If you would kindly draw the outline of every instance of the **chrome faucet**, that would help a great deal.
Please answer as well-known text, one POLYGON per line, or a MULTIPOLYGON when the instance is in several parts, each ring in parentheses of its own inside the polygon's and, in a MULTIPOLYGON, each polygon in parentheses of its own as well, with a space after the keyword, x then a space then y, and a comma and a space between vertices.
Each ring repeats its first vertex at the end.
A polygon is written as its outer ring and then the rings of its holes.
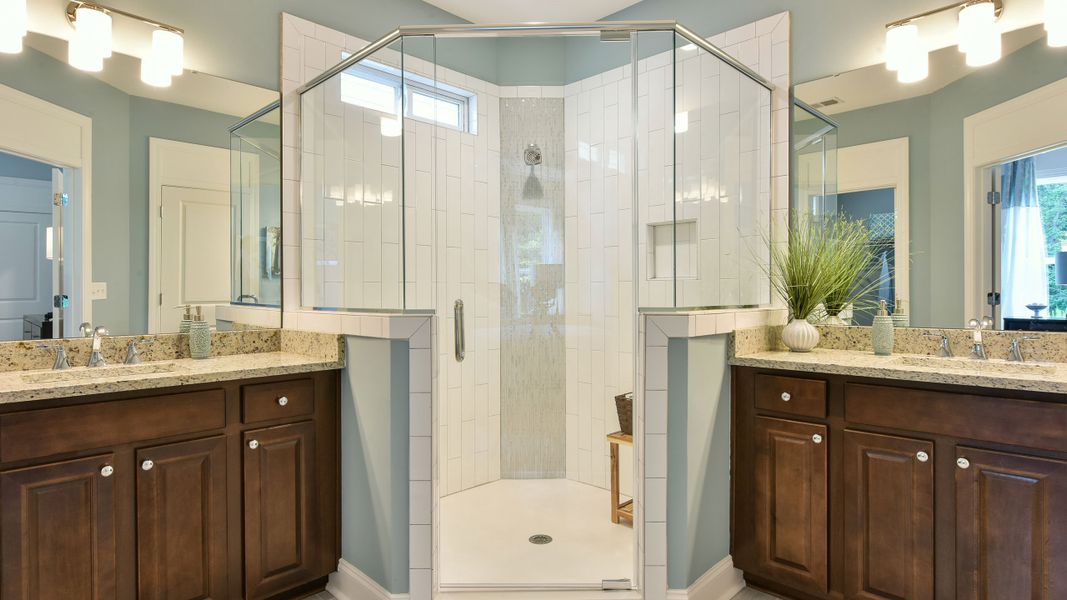
POLYGON ((46 350, 54 350, 56 353, 55 361, 52 368, 54 370, 62 370, 69 369, 70 365, 66 353, 66 349, 64 345, 60 344, 39 344, 35 348, 46 350))
POLYGON ((93 330, 92 345, 92 351, 87 366, 90 367, 105 367, 107 364, 101 353, 101 344, 102 338, 108 335, 109 331, 104 326, 98 326, 93 330))
POLYGON ((139 347, 152 344, 152 340, 145 339, 141 340, 132 340, 128 343, 127 352, 124 362, 127 365, 135 365, 141 362, 139 350, 139 347))
POLYGON ((972 319, 968 322, 968 326, 973 329, 973 338, 974 342, 972 348, 970 357, 981 360, 987 360, 988 358, 982 338, 982 331, 992 327, 992 319, 987 316, 980 320, 972 319))
POLYGON ((940 341, 938 353, 938 356, 943 357, 954 357, 948 336, 942 331, 938 333, 927 332, 922 335, 926 337, 939 337, 940 341))
POLYGON ((1041 339, 1036 336, 1026 336, 1021 338, 1012 338, 1010 346, 1008 360, 1018 362, 1025 362, 1025 358, 1021 349, 1021 342, 1026 341, 1033 341, 1041 339))

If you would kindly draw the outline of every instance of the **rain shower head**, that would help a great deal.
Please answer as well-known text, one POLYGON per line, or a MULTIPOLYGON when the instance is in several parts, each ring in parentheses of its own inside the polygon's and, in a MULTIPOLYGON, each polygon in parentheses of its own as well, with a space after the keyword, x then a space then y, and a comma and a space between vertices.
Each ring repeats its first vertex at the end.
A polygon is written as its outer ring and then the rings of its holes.
POLYGON ((529 144, 524 152, 524 160, 527 165, 532 166, 540 165, 543 159, 541 149, 535 144, 529 144))

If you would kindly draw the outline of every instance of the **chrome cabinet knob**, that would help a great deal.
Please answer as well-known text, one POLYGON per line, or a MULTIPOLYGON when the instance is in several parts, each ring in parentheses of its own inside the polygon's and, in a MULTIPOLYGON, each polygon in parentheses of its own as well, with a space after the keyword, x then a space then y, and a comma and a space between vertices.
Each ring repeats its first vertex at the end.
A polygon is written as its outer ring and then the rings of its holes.
POLYGON ((962 457, 957 459, 956 464, 961 469, 969 469, 970 463, 968 459, 962 457))
POLYGON ((924 463, 928 461, 929 459, 929 454, 924 451, 919 451, 916 455, 917 460, 924 463))
POLYGON ((104 465, 100 470, 100 475, 103 477, 110 477, 114 473, 114 469, 112 465, 104 465))
POLYGON ((289 400, 286 396, 282 396, 277 399, 277 404, 282 407, 286 406, 289 402, 289 400))
POLYGON ((258 440, 253 439, 248 442, 248 447, 253 450, 258 448, 259 444, 258 440))
POLYGON ((144 471, 151 471, 154 466, 154 462, 149 459, 145 459, 141 464, 141 469, 144 471))
POLYGON ((791 394, 788 392, 783 392, 781 395, 781 399, 786 402, 789 402, 791 399, 791 394))
POLYGON ((814 434, 812 437, 812 441, 816 444, 821 444, 823 440, 823 437, 819 434, 814 434))

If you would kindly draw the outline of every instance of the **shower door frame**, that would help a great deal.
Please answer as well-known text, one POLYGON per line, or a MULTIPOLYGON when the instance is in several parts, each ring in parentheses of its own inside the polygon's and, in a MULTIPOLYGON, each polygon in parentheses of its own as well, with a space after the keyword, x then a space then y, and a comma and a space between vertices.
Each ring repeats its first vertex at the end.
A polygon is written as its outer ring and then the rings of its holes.
MULTIPOLYGON (((632 37, 639 32, 671 32, 709 53, 754 82, 772 92, 776 89, 775 84, 675 20, 552 24, 520 23, 516 24, 401 26, 349 56, 297 88, 298 97, 407 36, 447 37, 592 34, 629 32, 632 37)), ((637 418, 634 430, 634 553, 635 569, 631 592, 602 592, 607 597, 619 599, 646 597, 646 563, 644 551, 649 545, 644 517, 645 473, 650 467, 663 474, 657 481, 666 483, 667 455, 657 457, 654 464, 646 464, 644 418, 637 418)), ((409 557, 424 556, 424 552, 430 552, 430 582, 425 579, 427 569, 423 566, 414 567, 409 559, 409 593, 411 600, 429 600, 439 593, 438 584, 439 495, 437 474, 431 474, 430 540, 425 539, 426 525, 414 523, 414 518, 409 519, 409 557)), ((634 338, 634 410, 637 415, 645 415, 646 323, 640 307, 638 286, 634 285, 634 338)), ((431 318, 433 325, 428 364, 411 363, 428 372, 416 374, 413 369, 411 375, 413 382, 433 373, 431 395, 432 425, 437 426, 436 371, 432 366, 441 338, 435 334, 440 325, 442 314, 431 318)), ((424 440, 426 436, 410 436, 410 465, 424 465, 428 460, 432 470, 438 468, 435 436, 432 427, 428 445, 415 439, 424 440)), ((633 269, 636 279, 640 272, 638 244, 638 215, 635 209, 633 219, 633 269)), ((637 175, 638 152, 635 133, 633 157, 633 197, 635 203, 639 202, 637 175)), ((399 316, 426 316, 427 310, 365 310, 360 312, 391 312, 399 316)), ((666 531, 658 522, 654 545, 666 550, 666 531)), ((512 588, 485 588, 481 591, 504 589, 523 591, 547 588, 516 587, 512 588)), ((423 476, 415 480, 413 467, 409 471, 409 484, 425 482, 423 476)), ((651 593, 660 598, 666 591, 666 580, 662 588, 651 593)), ((637 54, 634 46, 631 57, 632 68, 637 66, 637 54)), ((569 587, 546 590, 564 592, 577 588, 569 587)), ((637 78, 635 72, 632 79, 636 97, 637 78)), ((633 107, 635 124, 638 107, 635 101, 633 107)), ((403 292, 402 297, 406 304, 407 294, 403 292)), ((409 497, 409 509, 414 507, 409 497)), ((664 406, 652 410, 666 410, 664 406)))

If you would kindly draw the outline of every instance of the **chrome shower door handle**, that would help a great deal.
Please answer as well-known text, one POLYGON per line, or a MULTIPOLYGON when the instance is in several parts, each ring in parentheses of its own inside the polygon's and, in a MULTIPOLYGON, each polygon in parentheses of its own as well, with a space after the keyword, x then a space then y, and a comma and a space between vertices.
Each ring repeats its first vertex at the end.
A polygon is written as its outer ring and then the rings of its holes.
POLYGON ((465 358, 465 336, 464 313, 464 305, 463 301, 457 299, 454 304, 454 320, 455 356, 456 362, 462 362, 465 358))

